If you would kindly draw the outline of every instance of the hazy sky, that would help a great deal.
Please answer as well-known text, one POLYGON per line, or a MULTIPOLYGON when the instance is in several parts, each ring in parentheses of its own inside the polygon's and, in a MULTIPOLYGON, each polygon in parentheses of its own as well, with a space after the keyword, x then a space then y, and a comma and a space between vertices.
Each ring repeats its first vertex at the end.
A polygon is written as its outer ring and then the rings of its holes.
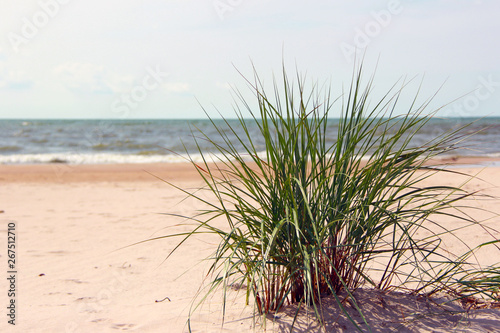
POLYGON ((201 105, 214 116, 216 107, 225 117, 233 114, 230 85, 246 91, 245 82, 235 68, 247 76, 252 76, 252 62, 265 82, 271 83, 273 73, 279 76, 283 57, 290 74, 297 68, 310 79, 333 86, 334 95, 340 95, 342 87, 348 84, 354 64, 354 54, 365 55, 366 75, 372 74, 378 61, 375 93, 384 91, 399 79, 416 77, 409 90, 411 96, 423 79, 422 98, 430 96, 443 85, 432 106, 438 107, 466 94, 470 94, 446 106, 440 114, 447 116, 500 116, 500 0, 388 0, 343 1, 182 0, 38 0, 2 0, 0 6, 0 118, 204 118, 201 105))

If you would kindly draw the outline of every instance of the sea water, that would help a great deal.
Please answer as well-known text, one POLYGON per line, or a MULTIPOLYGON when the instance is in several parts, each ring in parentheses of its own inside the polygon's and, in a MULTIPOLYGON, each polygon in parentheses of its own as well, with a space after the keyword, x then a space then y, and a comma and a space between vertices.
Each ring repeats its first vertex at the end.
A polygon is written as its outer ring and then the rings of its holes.
MULTIPOLYGON (((200 153, 215 152, 213 142, 225 146, 221 135, 210 120, 155 120, 36 120, 16 119, 14 120, 0 120, 0 164, 11 164, 62 163, 75 164, 134 163, 152 163, 156 162, 173 163, 186 161, 187 158, 200 159, 200 153)), ((433 138, 447 131, 457 129, 467 124, 474 122, 460 133, 467 139, 459 144, 464 148, 451 152, 455 156, 500 157, 500 118, 489 117, 477 120, 461 118, 432 119, 416 133, 411 142, 412 146, 424 145, 433 138)), ((243 147, 230 128, 235 129, 239 136, 244 135, 243 129, 238 120, 213 120, 219 128, 239 150, 243 151, 243 147)), ((258 125, 252 120, 248 120, 246 129, 251 137, 257 153, 265 151, 265 142, 259 132, 258 125)), ((330 143, 337 141, 339 120, 331 119, 326 132, 330 143)))

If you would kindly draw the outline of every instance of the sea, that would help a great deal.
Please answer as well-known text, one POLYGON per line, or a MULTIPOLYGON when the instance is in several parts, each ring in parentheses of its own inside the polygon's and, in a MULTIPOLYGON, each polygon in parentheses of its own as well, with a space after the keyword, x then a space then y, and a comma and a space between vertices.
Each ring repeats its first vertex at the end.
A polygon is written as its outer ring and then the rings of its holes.
MULTIPOLYGON (((29 164, 52 163, 83 164, 140 163, 174 163, 186 161, 188 157, 196 160, 201 158, 201 154, 214 153, 212 141, 221 144, 220 135, 214 125, 218 126, 219 130, 229 134, 232 142, 243 149, 234 135, 232 136, 228 126, 234 127, 239 134, 243 133, 238 120, 179 119, 105 120, 63 120, 45 119, 41 120, 27 119, 0 119, 0 164, 29 164)), ((464 148, 452 152, 453 156, 471 156, 500 158, 500 117, 489 117, 480 119, 464 118, 432 118, 413 138, 411 144, 416 146, 424 144, 434 137, 448 131, 470 124, 462 132, 468 139, 461 144, 464 148)), ((265 151, 264 141, 258 130, 258 126, 254 120, 246 122, 256 150, 265 151)), ((336 140, 339 120, 331 118, 327 131, 330 143, 336 140)))

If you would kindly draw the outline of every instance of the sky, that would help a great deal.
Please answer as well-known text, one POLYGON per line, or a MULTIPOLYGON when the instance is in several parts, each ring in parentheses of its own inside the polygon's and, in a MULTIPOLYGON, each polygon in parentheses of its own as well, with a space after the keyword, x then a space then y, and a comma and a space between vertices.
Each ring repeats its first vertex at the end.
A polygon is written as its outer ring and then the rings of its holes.
POLYGON ((204 118, 206 112, 213 117, 234 117, 234 89, 240 90, 246 99, 253 99, 244 77, 252 79, 254 67, 267 88, 272 87, 273 77, 280 77, 283 65, 291 76, 298 72, 308 84, 331 88, 332 95, 339 96, 349 85, 353 71, 362 59, 366 80, 374 74, 374 102, 395 84, 399 87, 408 82, 399 112, 406 112, 407 105, 418 91, 422 102, 437 93, 429 106, 429 111, 440 108, 438 115, 445 117, 500 116, 500 19, 500 0, 355 0, 351 1, 245 0, 36 0, 2 0, 0 4, 0 118, 144 118, 204 118))

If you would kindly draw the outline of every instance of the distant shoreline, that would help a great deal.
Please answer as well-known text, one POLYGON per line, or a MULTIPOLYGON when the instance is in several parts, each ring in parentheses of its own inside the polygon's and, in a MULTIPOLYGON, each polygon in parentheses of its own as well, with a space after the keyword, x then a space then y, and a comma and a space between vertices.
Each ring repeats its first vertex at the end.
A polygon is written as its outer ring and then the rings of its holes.
MULTIPOLYGON (((80 164, 76 165, 60 163, 42 164, 0 164, 0 182, 86 182, 137 181, 159 181, 159 179, 170 181, 201 180, 197 170, 188 162, 180 163, 134 163, 112 164, 80 164)), ((455 158, 449 157, 438 160, 431 161, 432 164, 444 164, 454 168, 472 168, 477 169, 488 167, 500 167, 500 158, 474 157, 461 157, 455 158)))

